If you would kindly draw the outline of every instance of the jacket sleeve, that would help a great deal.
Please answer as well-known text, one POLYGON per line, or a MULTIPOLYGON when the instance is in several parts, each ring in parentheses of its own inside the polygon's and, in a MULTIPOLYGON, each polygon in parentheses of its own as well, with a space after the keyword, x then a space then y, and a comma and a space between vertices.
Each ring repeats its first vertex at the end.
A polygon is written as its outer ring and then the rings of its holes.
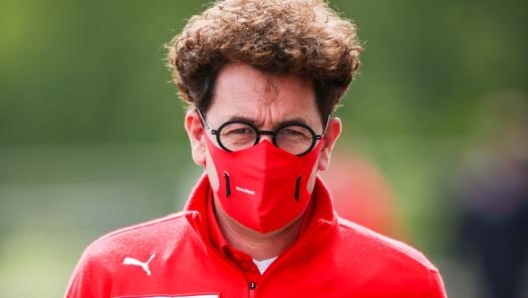
POLYGON ((99 258, 90 253, 89 248, 88 248, 81 257, 70 279, 70 281, 64 297, 67 298, 110 298, 111 286, 107 272, 104 265, 99 258))
POLYGON ((447 296, 442 278, 439 272, 437 271, 432 271, 431 274, 432 275, 430 287, 430 293, 429 297, 434 298, 447 298, 447 296))

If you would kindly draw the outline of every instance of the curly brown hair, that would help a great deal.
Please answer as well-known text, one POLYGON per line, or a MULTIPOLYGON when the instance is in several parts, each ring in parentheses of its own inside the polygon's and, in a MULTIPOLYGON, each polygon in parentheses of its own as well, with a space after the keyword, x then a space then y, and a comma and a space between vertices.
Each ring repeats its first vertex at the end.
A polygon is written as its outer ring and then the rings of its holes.
POLYGON ((209 108, 216 77, 220 69, 228 63, 243 63, 271 74, 295 74, 313 81, 319 111, 323 119, 333 111, 355 76, 360 65, 359 56, 362 50, 355 25, 351 22, 341 17, 323 0, 225 0, 214 2, 210 8, 190 19, 180 35, 175 36, 166 46, 168 50, 168 64, 182 99, 192 108, 197 108, 204 112, 209 108))

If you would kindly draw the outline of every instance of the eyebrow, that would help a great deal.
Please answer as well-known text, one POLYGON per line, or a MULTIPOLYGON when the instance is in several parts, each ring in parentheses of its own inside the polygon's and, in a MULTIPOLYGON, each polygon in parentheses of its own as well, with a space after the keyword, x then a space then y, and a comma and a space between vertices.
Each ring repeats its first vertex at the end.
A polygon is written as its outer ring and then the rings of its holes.
MULTIPOLYGON (((261 123, 259 123, 253 119, 245 116, 232 116, 225 122, 232 121, 237 121, 249 123, 257 127, 261 127, 261 123)), ((293 119, 288 119, 284 121, 280 122, 275 125, 274 124, 274 129, 278 127, 287 125, 292 124, 302 124, 310 126, 306 123, 306 121, 300 118, 291 118, 293 119)))

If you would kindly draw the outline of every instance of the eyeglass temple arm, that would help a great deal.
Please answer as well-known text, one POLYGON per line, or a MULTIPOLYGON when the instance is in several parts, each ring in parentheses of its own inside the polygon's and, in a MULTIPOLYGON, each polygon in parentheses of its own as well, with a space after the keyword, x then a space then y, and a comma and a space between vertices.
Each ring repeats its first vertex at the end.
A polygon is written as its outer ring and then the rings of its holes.
POLYGON ((203 124, 205 125, 207 129, 211 129, 210 128, 208 124, 205 120, 205 118, 202 113, 197 107, 195 110, 203 124))

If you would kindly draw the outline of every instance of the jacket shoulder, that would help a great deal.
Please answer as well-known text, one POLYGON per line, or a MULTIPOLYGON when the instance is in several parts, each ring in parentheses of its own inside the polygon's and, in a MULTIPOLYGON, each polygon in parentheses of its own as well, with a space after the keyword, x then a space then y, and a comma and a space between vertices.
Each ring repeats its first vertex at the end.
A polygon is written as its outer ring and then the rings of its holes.
POLYGON ((400 259, 403 262, 413 263, 426 269, 434 271, 439 271, 432 263, 422 252, 405 243, 380 234, 365 227, 349 221, 345 219, 339 218, 338 223, 339 229, 341 234, 344 238, 345 242, 361 243, 362 247, 375 251, 384 253, 383 255, 389 256, 400 259))
POLYGON ((92 242, 84 251, 76 266, 71 278, 66 295, 67 298, 80 297, 110 297, 115 279, 126 280, 128 279, 121 270, 129 257, 143 262, 149 260, 162 258, 173 250, 181 243, 180 239, 187 233, 192 230, 184 214, 180 212, 154 220, 120 229, 109 233, 92 242))
POLYGON ((184 228, 188 223, 183 212, 173 214, 149 221, 115 230, 102 236, 91 243, 86 249, 84 254, 97 255, 111 253, 116 251, 121 251, 139 250, 143 247, 153 245, 159 242, 168 239, 178 239, 186 229, 184 228))
POLYGON ((154 251, 163 252, 158 250, 163 247, 163 251, 172 249, 180 243, 180 239, 190 230, 188 222, 182 212, 178 212, 164 217, 119 229, 102 236, 94 241, 86 247, 79 260, 77 266, 76 271, 90 269, 110 273, 120 266, 123 259, 128 256, 135 256, 138 258, 148 258, 154 251))
POLYGON ((353 264, 355 268, 368 268, 361 271, 365 280, 381 285, 399 297, 396 293, 409 297, 429 297, 442 298, 446 297, 443 281, 438 270, 424 254, 409 245, 382 235, 352 222, 338 218, 338 245, 342 251, 340 255, 346 264, 353 264), (407 293, 417 293, 417 296, 410 295, 407 293))

